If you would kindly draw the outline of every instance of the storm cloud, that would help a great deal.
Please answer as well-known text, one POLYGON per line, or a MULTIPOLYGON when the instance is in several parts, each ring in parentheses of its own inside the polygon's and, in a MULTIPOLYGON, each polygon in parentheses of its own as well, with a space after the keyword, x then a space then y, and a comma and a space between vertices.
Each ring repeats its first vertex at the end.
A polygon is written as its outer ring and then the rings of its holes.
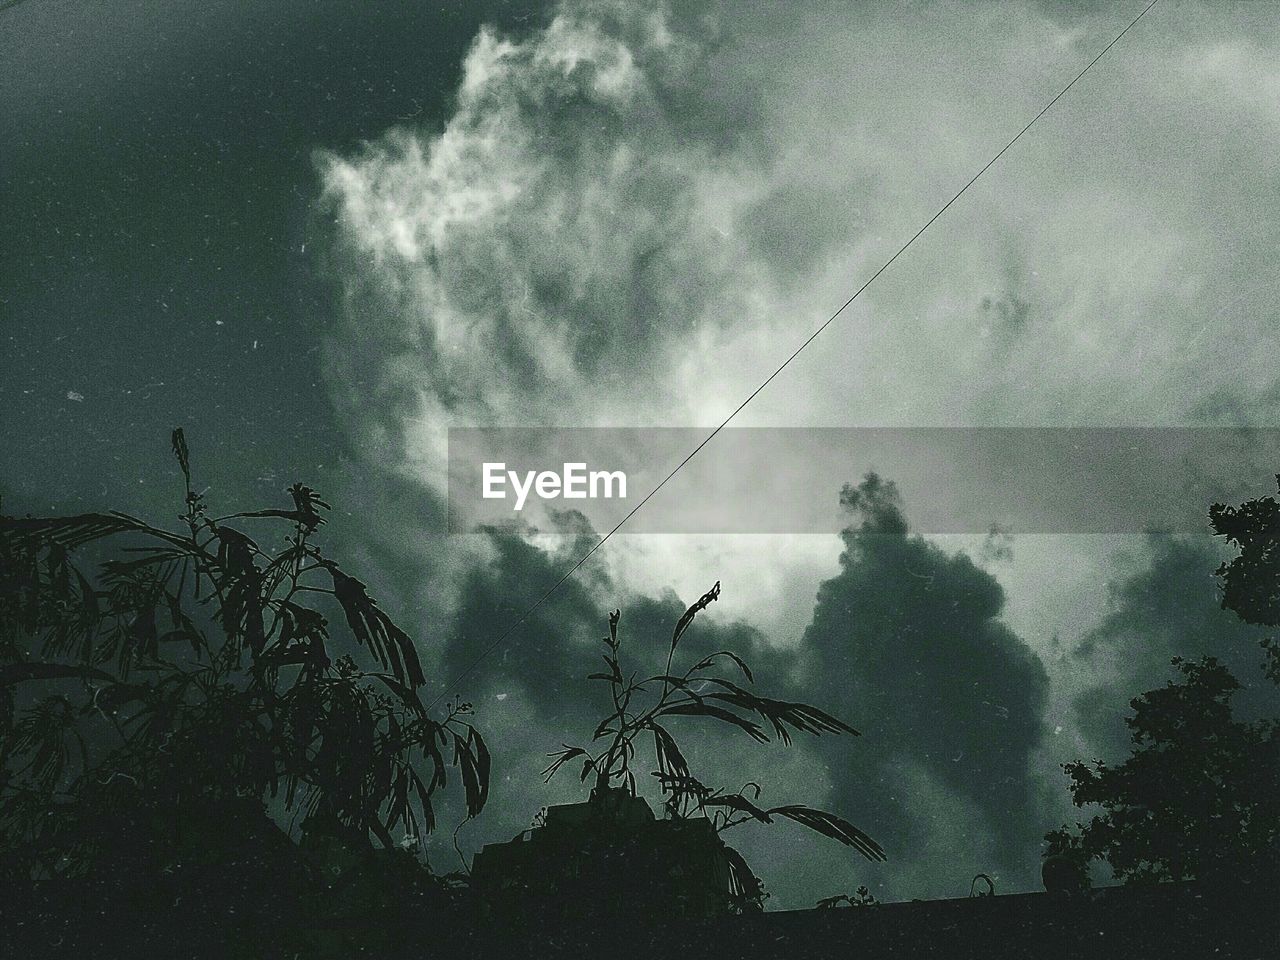
MULTIPOLYGON (((1123 21, 1114 5, 995 2, 940 8, 879 7, 812 0, 782 8, 567 0, 520 28, 483 28, 464 59, 452 110, 439 120, 398 123, 360 148, 318 153, 324 207, 334 220, 326 268, 344 292, 325 344, 327 390, 348 442, 374 465, 440 492, 447 426, 709 424, 729 412, 1110 38, 1123 21)), ((1156 11, 739 416, 738 425, 1169 425, 1274 420, 1276 378, 1266 358, 1278 347, 1268 224, 1280 216, 1272 139, 1280 126, 1274 65, 1280 34, 1259 7, 1186 4, 1156 11)), ((829 556, 798 540, 781 539, 767 549, 796 576, 762 572, 748 592, 761 616, 796 606, 777 589, 815 585, 829 556)), ((728 543, 704 541, 697 550, 628 543, 626 551, 678 556, 681 576, 735 561, 728 543), (688 562, 706 548, 719 555, 696 570, 688 562)), ((876 465, 851 464, 851 477, 876 465)))
POLYGON ((811 623, 801 642, 807 687, 859 717, 865 737, 859 749, 831 762, 834 803, 867 808, 904 872, 935 894, 952 892, 965 871, 1002 874, 1005 882, 1023 883, 1034 863, 1041 809, 1030 761, 1042 739, 1049 678, 1039 658, 1002 620, 1005 597, 999 582, 962 552, 949 553, 911 532, 895 485, 873 474, 841 494, 852 520, 844 532, 839 574, 821 583, 811 623), (939 847, 951 850, 950 857, 938 857, 939 847))

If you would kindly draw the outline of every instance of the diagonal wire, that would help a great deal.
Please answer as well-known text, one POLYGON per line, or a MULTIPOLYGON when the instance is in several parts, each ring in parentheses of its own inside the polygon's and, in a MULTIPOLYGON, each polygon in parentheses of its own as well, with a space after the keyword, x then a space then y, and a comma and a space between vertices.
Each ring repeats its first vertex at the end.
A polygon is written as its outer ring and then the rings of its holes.
POLYGON ((883 273, 989 169, 1009 150, 1116 45, 1127 35, 1160 0, 1150 0, 1137 16, 1119 33, 1055 96, 1011 139, 988 161, 835 311, 819 326, 717 426, 605 535, 567 570, 552 586, 496 639, 489 644, 427 707, 433 707, 454 690, 490 655, 567 581, 625 524, 744 409, 762 391, 816 339, 883 273))

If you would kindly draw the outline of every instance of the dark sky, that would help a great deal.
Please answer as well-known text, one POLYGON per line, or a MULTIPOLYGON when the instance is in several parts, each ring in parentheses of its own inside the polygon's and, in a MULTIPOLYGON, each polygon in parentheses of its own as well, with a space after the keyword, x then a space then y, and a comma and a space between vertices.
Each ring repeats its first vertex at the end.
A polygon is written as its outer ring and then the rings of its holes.
POLYGON ((320 383, 319 344, 333 294, 318 271, 314 202, 318 191, 312 153, 319 145, 346 150, 410 116, 429 127, 441 123, 458 80, 461 56, 483 21, 517 28, 535 16, 530 5, 499 3, 393 3, 78 2, 33 0, 0 14, 0 185, 5 225, 0 234, 0 307, 5 348, 0 353, 0 430, 6 441, 4 492, 12 509, 71 510, 124 497, 155 507, 152 483, 171 427, 183 423, 210 480, 222 491, 263 496, 343 455, 343 446, 320 383))
MULTIPOLYGON (((697 425, 717 422, 1138 12, 1141 3, 791 4, 564 2, 552 13, 520 3, 28 0, 0 12, 0 488, 6 513, 120 509, 162 519, 179 508, 168 431, 185 426, 199 482, 219 508, 275 506, 289 482, 311 482, 336 503, 328 541, 421 642, 436 690, 565 569, 576 539, 440 536, 439 434, 444 424, 697 425)), ((620 607, 644 662, 678 610, 720 579, 725 592, 690 644, 737 644, 789 696, 812 698, 867 731, 863 742, 758 753, 719 737, 690 748, 715 776, 772 775, 771 800, 825 804, 884 833, 892 860, 873 872, 832 845, 777 831, 740 840, 782 906, 801 906, 872 880, 882 897, 964 895, 975 872, 995 874, 1002 891, 1034 886, 1039 835, 1069 815, 1059 763, 1121 748, 1116 726, 1129 698, 1165 679, 1167 656, 1249 646, 1251 638, 1217 609, 1214 544, 1191 539, 1103 537, 921 538, 911 528, 913 505, 863 476, 875 463, 849 463, 843 529, 814 537, 621 537, 466 684, 498 746, 492 809, 462 836, 464 849, 520 830, 543 803, 574 796, 574 783, 540 784, 545 752, 591 728, 576 692, 609 610, 620 607)), ((790 426, 1274 426, 1280 410, 1275 250, 1280 238, 1280 29, 1269 5, 1166 1, 746 412, 744 424, 790 426)), ((839 489, 814 492, 838 512, 839 489)))

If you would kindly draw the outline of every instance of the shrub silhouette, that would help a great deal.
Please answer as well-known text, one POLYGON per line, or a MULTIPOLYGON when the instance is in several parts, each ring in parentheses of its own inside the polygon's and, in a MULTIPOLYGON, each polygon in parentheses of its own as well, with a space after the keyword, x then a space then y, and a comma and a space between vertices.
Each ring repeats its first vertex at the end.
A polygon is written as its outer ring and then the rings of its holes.
POLYGON ((433 797, 457 773, 470 817, 484 808, 490 776, 489 753, 465 703, 452 704, 443 719, 431 716, 416 692, 426 679, 412 640, 315 540, 329 505, 303 484, 289 488, 293 506, 214 517, 192 483, 189 450, 180 428, 171 440, 186 486, 180 530, 167 530, 119 512, 48 518, 0 518, 0 837, 5 880, 15 883, 100 875, 121 883, 217 865, 242 865, 247 858, 294 864, 296 846, 267 814, 295 816, 319 853, 310 863, 323 869, 343 860, 330 849, 335 842, 357 861, 367 849, 408 846, 434 828, 433 797), (267 528, 267 536, 245 533, 251 524, 267 528))
POLYGON ((843 904, 852 907, 867 907, 878 906, 880 902, 869 890, 865 885, 858 887, 853 894, 840 894, 818 900, 815 905, 819 909, 829 909, 836 908, 843 904))
MULTIPOLYGON (((594 778, 594 797, 622 789, 629 797, 637 794, 635 767, 642 738, 651 741, 654 767, 650 772, 660 786, 668 819, 707 818, 718 834, 746 822, 772 823, 785 818, 852 847, 871 860, 885 860, 884 850, 864 832, 838 815, 802 805, 760 807, 760 787, 752 782, 733 794, 709 787, 694 774, 667 722, 672 718, 699 717, 730 725, 761 744, 775 736, 789 745, 792 732, 858 735, 850 725, 811 705, 763 697, 721 674, 718 667, 730 663, 748 684, 755 683, 750 668, 734 651, 722 650, 700 659, 678 674, 672 669, 680 641, 696 617, 720 596, 720 582, 687 609, 674 627, 664 673, 638 680, 624 673, 619 632, 620 610, 609 616, 609 635, 603 639, 605 672, 591 674, 588 679, 608 685, 613 709, 599 723, 592 738, 593 749, 565 744, 543 773, 548 780, 567 764, 581 762, 580 779, 594 778)), ((732 900, 736 908, 758 908, 764 896, 763 886, 742 856, 726 845, 732 900)))

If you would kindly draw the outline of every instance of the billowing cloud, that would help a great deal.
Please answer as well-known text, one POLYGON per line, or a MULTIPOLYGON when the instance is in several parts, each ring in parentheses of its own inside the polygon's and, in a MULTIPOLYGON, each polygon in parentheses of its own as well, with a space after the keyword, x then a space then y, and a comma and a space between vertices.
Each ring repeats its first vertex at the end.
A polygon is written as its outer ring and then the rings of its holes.
POLYGON ((751 262, 721 201, 743 175, 753 149, 743 147, 750 105, 703 94, 714 80, 704 54, 714 35, 674 21, 661 9, 596 2, 564 5, 546 28, 518 41, 483 30, 466 58, 455 113, 439 136, 398 128, 353 157, 323 159, 324 187, 337 217, 347 288, 346 333, 331 354, 341 405, 367 421, 380 412, 393 450, 407 436, 410 456, 438 456, 430 430, 456 424, 640 422, 691 411, 680 391, 681 354, 701 355, 745 307, 739 289, 754 297, 767 265, 751 262))
POLYGON ((822 583, 801 652, 806 662, 805 686, 859 719, 866 736, 859 749, 830 760, 834 803, 866 811, 919 889, 952 894, 963 871, 1001 873, 1007 883, 1023 884, 1034 869, 1041 807, 1029 764, 1042 739, 1049 678, 1039 658, 1001 619, 1006 598, 1000 584, 963 553, 948 553, 910 531, 894 485, 870 474, 859 486, 846 488, 842 498, 852 514, 838 575, 822 583), (937 856, 940 849, 951 849, 951 862, 937 856))
MULTIPOLYGON (((395 127, 354 153, 321 153, 320 170, 337 237, 330 264, 345 294, 340 319, 329 329, 327 387, 353 443, 380 465, 439 489, 444 426, 483 424, 705 424, 728 412, 1121 27, 1115 5, 990 2, 918 10, 811 0, 785 8, 566 0, 523 34, 480 33, 465 61, 453 111, 442 123, 395 127)), ((1280 31, 1259 9, 1190 4, 1155 11, 742 414, 741 424, 1172 424, 1274 420, 1276 378, 1266 359, 1277 345, 1267 227, 1280 213, 1273 142, 1280 125, 1274 66, 1280 31)), ((805 550, 780 542, 780 557, 805 550)))

